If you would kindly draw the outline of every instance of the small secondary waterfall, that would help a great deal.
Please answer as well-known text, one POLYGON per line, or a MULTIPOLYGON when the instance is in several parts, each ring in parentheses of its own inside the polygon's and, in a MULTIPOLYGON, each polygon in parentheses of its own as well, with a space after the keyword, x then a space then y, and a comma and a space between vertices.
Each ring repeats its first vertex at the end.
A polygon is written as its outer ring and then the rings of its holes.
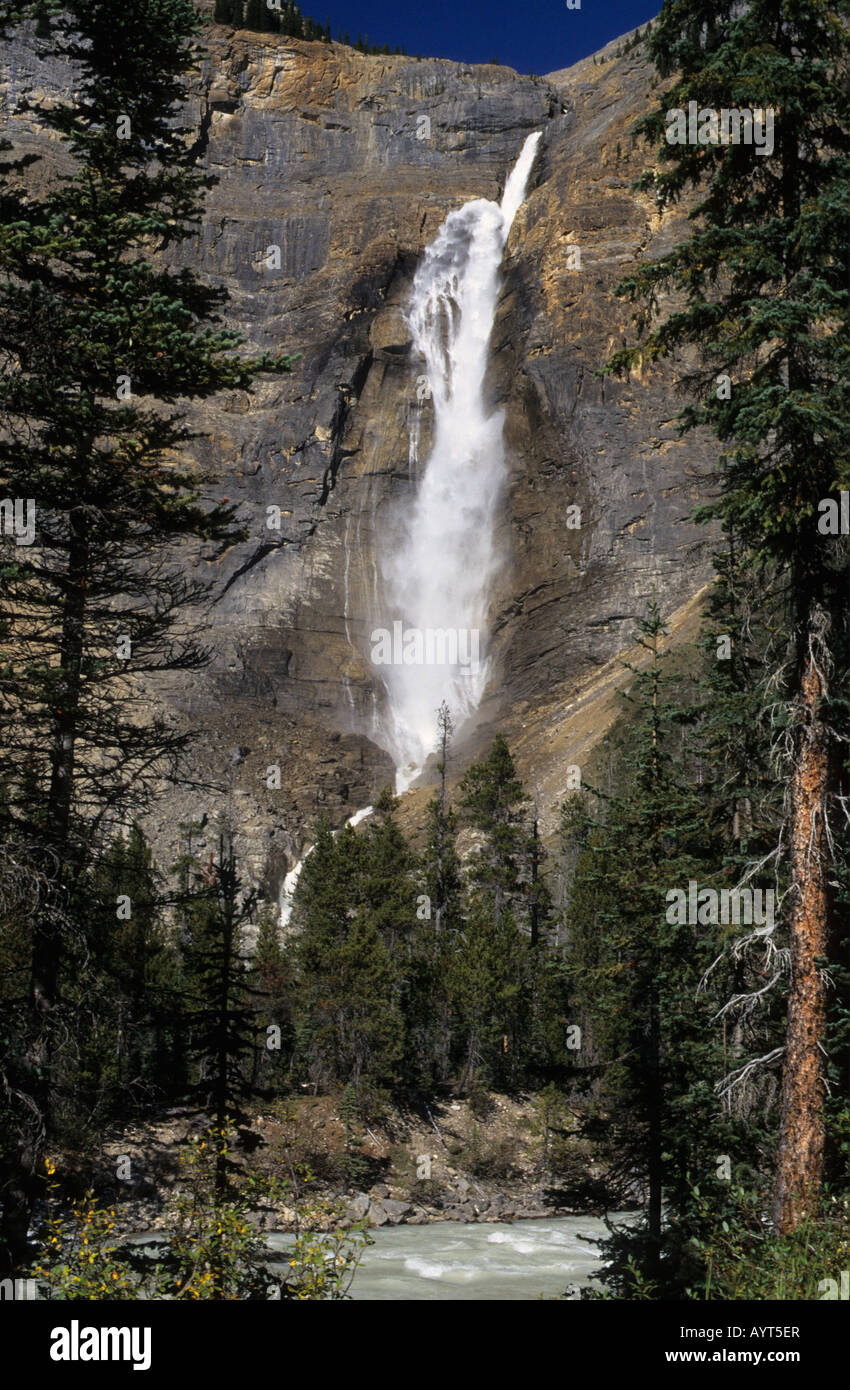
POLYGON ((372 657, 385 681, 387 700, 375 733, 396 759, 398 792, 410 785, 436 744, 436 710, 445 699, 457 728, 478 708, 488 677, 487 618, 492 582, 501 560, 495 541, 497 508, 506 473, 502 410, 488 413, 483 395, 488 351, 501 282, 500 270, 507 237, 522 201, 540 138, 540 131, 528 137, 506 184, 501 205, 479 198, 450 213, 416 272, 407 320, 416 352, 424 359, 425 372, 417 381, 419 408, 412 411, 410 465, 417 470, 419 414, 424 399, 434 401, 434 443, 413 497, 387 528, 379 555, 380 615, 372 634, 372 657))
MULTIPOLYGON (((312 845, 285 877, 281 888, 279 902, 279 925, 282 930, 288 928, 293 910, 295 894, 299 879, 305 863, 313 849, 312 845)), ((358 811, 345 822, 346 827, 355 828, 373 812, 374 807, 368 806, 358 811)))

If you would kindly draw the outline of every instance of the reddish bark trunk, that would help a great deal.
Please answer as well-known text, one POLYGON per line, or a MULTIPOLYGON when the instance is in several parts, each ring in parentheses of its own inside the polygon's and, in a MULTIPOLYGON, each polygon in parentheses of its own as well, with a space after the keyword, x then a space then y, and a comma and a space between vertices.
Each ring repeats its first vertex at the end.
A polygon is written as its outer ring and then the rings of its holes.
POLYGON ((816 1209, 822 1178, 825 1139, 823 1057, 820 1047, 826 1022, 826 986, 817 969, 816 958, 827 957, 831 901, 828 880, 828 850, 825 819, 830 778, 830 739, 818 707, 823 693, 821 679, 810 654, 804 670, 801 691, 805 716, 800 733, 792 782, 790 843, 791 857, 791 973, 782 1092, 779 1153, 774 1199, 774 1219, 779 1232, 791 1232, 816 1209))

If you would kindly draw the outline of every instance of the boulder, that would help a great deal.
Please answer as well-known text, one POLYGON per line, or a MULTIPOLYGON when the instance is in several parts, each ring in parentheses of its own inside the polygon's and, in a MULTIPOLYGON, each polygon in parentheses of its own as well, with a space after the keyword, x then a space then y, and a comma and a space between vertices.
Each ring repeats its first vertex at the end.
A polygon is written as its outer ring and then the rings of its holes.
POLYGON ((348 1204, 348 1213, 351 1218, 356 1221, 362 1220, 369 1212, 370 1208, 370 1198, 364 1192, 358 1192, 355 1196, 348 1204))
POLYGON ((411 1204, 403 1201, 386 1199, 380 1204, 392 1224, 399 1224, 403 1219, 412 1209, 411 1204))

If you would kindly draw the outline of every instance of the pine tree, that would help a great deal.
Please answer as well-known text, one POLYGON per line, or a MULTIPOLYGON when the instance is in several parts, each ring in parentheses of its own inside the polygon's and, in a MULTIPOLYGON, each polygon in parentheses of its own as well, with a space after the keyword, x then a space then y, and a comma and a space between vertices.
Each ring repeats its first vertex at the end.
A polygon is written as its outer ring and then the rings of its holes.
POLYGON ((29 814, 29 834, 38 828, 42 866, 53 887, 33 928, 29 1098, 49 1133, 52 1096, 53 1034, 60 1028, 58 983, 66 938, 62 929, 67 887, 83 870, 97 817, 120 804, 125 817, 138 812, 179 755, 186 740, 159 716, 140 722, 133 704, 142 681, 155 671, 195 670, 205 659, 203 647, 185 629, 185 605, 203 596, 201 586, 184 579, 168 561, 178 543, 195 538, 210 557, 241 534, 231 506, 204 501, 205 477, 174 458, 193 438, 173 403, 250 385, 255 370, 286 367, 286 359, 237 360, 238 336, 217 325, 226 296, 188 270, 171 271, 162 259, 196 229, 203 192, 213 180, 196 168, 201 146, 187 141, 176 116, 187 95, 200 22, 189 0, 146 0, 120 7, 102 0, 68 0, 51 18, 54 48, 78 65, 75 92, 42 115, 74 161, 72 172, 26 183, 6 167, 4 201, 19 210, 0 230, 0 337, 8 369, 0 373, 0 493, 35 500, 35 543, 12 554, 1 601, 15 649, 15 668, 0 671, 0 741, 13 778, 8 817, 29 814), (42 816, 26 813, 17 794, 26 760, 34 757, 42 816))
POLYGON ((447 785, 447 771, 453 724, 448 706, 443 702, 438 713, 438 760, 437 767, 440 777, 440 795, 429 803, 427 809, 427 838, 424 862, 426 890, 435 934, 454 931, 458 927, 461 908, 461 879, 459 863, 455 847, 456 817, 448 800, 447 785))
POLYGON ((513 1085, 521 1073, 524 1050, 530 1026, 528 945, 517 920, 524 899, 520 879, 520 861, 525 839, 522 821, 527 801, 504 737, 498 734, 484 760, 470 767, 462 780, 460 805, 482 842, 469 860, 469 889, 466 922, 454 955, 451 984, 453 999, 462 1022, 466 1050, 459 1090, 468 1085, 482 1064, 491 1082, 513 1085))
POLYGON ((530 1001, 528 941, 518 928, 511 910, 504 906, 496 918, 490 905, 473 891, 462 930, 452 948, 448 985, 453 1009, 463 1043, 462 1068, 455 1092, 462 1093, 479 1077, 494 1085, 515 1086, 522 1076, 526 1045, 530 1030, 530 1001))
MULTIPOLYGON (((152 1098, 176 1095, 183 1076, 182 1026, 177 1009, 177 960, 165 921, 163 892, 151 849, 139 825, 134 825, 127 836, 120 834, 113 839, 77 891, 71 907, 81 933, 64 968, 63 992, 73 1004, 80 1061, 76 1075, 67 1053, 63 1057, 63 1092, 73 1097, 73 1111, 87 1110, 91 1122, 138 1110, 152 1098)), ((66 1125, 75 1119, 70 1112, 66 1125)))
MULTIPOLYGON (((327 819, 318 820, 313 849, 304 865, 296 892, 293 914, 298 981, 298 1052, 315 1087, 333 1080, 358 1087, 365 1078, 375 1085, 393 1084, 402 1057, 404 1028, 398 1005, 397 977, 375 919, 366 904, 367 841, 346 826, 335 839, 327 819)), ((384 916, 384 929, 393 932, 392 917, 384 916)))
POLYGON ((291 960, 282 946, 275 910, 267 904, 260 917, 257 941, 251 967, 252 1000, 255 1009, 259 1036, 259 1046, 256 1051, 257 1067, 253 1084, 269 1084, 279 1090, 283 1084, 282 1059, 285 1054, 291 1057, 295 1044, 295 1033, 293 1023, 293 983, 291 960))
MULTIPOLYGON (((782 820, 782 788, 775 775, 769 693, 776 643, 783 642, 788 620, 784 602, 766 575, 729 534, 726 549, 715 554, 716 578, 707 597, 700 647, 705 661, 692 712, 692 740, 699 790, 714 856, 732 880, 745 884, 754 863, 772 867, 777 836, 782 820)), ((775 1166, 776 1146, 765 1130, 777 1126, 776 1090, 772 1071, 760 1065, 752 1069, 758 1059, 781 1054, 787 998, 787 933, 783 923, 777 922, 773 931, 742 929, 727 942, 727 957, 722 966, 729 983, 729 997, 722 1004, 718 1021, 722 1028, 725 1081, 723 1089, 725 1108, 748 1125, 753 1141, 749 1163, 755 1172, 765 1173, 775 1166)), ((787 889, 787 870, 781 864, 771 875, 780 894, 787 889)))
POLYGON ((516 773, 507 743, 501 734, 497 734, 485 760, 469 768, 461 783, 461 805, 470 823, 483 836, 484 844, 471 859, 470 872, 472 880, 489 903, 496 923, 505 906, 518 900, 520 893, 520 862, 524 839, 522 824, 527 799, 516 773))
MULTIPOLYGON (((188 871, 189 889, 181 904, 184 933, 183 1011, 189 1033, 190 1049, 199 1064, 195 1092, 210 1110, 217 1135, 223 1136, 232 1122, 244 1119, 244 1102, 250 1093, 253 1070, 254 1032, 249 996, 249 967, 243 939, 243 925, 250 920, 255 901, 253 894, 243 891, 228 833, 222 834, 206 865, 195 861, 182 866, 188 871)), ((222 1142, 217 1149, 215 1179, 216 1201, 223 1201, 227 1193, 229 1165, 222 1142)))
MULTIPOLYGON (((668 907, 671 893, 711 876, 702 803, 677 736, 681 718, 676 676, 667 671, 659 647, 664 630, 654 599, 635 636, 648 657, 647 669, 638 671, 626 698, 634 713, 615 792, 600 796, 602 811, 571 813, 581 849, 567 913, 568 959, 583 1034, 582 1047, 592 1058, 600 1080, 597 1101, 610 1116, 606 1129, 615 1168, 627 1184, 637 1173, 648 1198, 643 1223, 618 1232, 607 1246, 606 1283, 622 1294, 634 1294, 636 1275, 675 1296, 696 1272, 687 1241, 694 1231, 694 1188, 716 1178, 715 1154, 729 1152, 730 1139, 713 1085, 722 1075, 717 1031, 710 1029, 711 1005, 699 983, 720 948, 718 929, 674 919, 668 907)), ((587 1134, 598 1137, 598 1126, 592 1116, 587 1134)))
POLYGON ((678 72, 660 105, 638 128, 660 146, 661 171, 645 174, 640 186, 655 192, 660 208, 678 200, 690 186, 700 191, 690 238, 658 261, 645 264, 621 286, 621 293, 646 302, 637 319, 643 342, 615 353, 610 366, 619 370, 696 343, 703 362, 686 383, 694 399, 680 417, 684 430, 707 423, 722 444, 719 499, 706 511, 784 583, 791 620, 790 642, 774 666, 774 698, 782 703, 786 816, 780 851, 788 859, 791 969, 774 1217, 780 1231, 790 1231, 817 1209, 823 1166, 825 1135, 822 1041, 831 999, 821 960, 838 958, 843 927, 835 889, 835 836, 848 791, 842 745, 847 736, 848 561, 839 539, 820 532, 821 504, 850 483, 850 445, 846 428, 850 390, 848 196, 850 141, 844 74, 848 51, 847 5, 827 8, 813 0, 789 8, 775 0, 755 0, 749 5, 668 0, 652 31, 647 47, 662 77, 678 72), (748 108, 771 113, 774 149, 712 139, 692 145, 666 142, 666 111, 687 108, 691 100, 702 108, 748 108), (683 295, 683 307, 654 325, 661 291, 683 295))

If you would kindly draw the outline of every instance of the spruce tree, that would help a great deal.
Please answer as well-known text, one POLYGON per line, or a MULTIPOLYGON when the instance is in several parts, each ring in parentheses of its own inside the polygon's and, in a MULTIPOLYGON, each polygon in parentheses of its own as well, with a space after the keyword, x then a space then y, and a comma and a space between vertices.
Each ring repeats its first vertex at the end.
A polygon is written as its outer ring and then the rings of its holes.
MULTIPOLYGON (((184 935, 183 1011, 189 1038, 189 1050, 198 1063, 194 1091, 201 1103, 211 1111, 215 1130, 222 1139, 231 1124, 244 1118, 244 1103, 251 1091, 255 1037, 249 997, 250 975, 242 928, 250 920, 255 903, 254 895, 242 888, 229 834, 222 833, 206 864, 195 860, 181 866, 188 871, 188 890, 180 904, 184 935)), ((229 1166, 222 1142, 217 1148, 215 1176, 216 1201, 223 1201, 228 1187, 229 1166)))
MULTIPOLYGON (((315 1088, 334 1081, 359 1087, 366 1080, 378 1087, 394 1083, 403 1052, 404 1029, 398 999, 398 976, 368 900, 366 884, 368 844, 348 826, 335 837, 327 820, 321 817, 316 827, 314 846, 300 874, 293 910, 294 950, 298 973, 297 1025, 299 1058, 315 1088)), ((384 929, 393 932, 394 917, 383 916, 384 929)))
POLYGON ((448 707, 444 701, 438 712, 437 724, 438 740, 438 759, 437 768, 440 778, 440 794, 427 805, 427 839, 425 855, 425 881, 435 935, 456 930, 459 921, 461 880, 459 863, 455 846, 457 819, 448 799, 447 784, 447 770, 453 730, 453 721, 448 707))
MULTIPOLYGON (((174 768, 186 739, 157 714, 141 721, 134 706, 142 684, 155 672, 198 669, 205 650, 186 628, 186 606, 203 597, 203 586, 185 579, 173 562, 180 543, 198 542, 209 560, 240 535, 232 506, 205 498, 207 482, 191 461, 192 434, 175 404, 236 387, 249 388, 256 370, 285 368, 286 359, 236 357, 240 339, 218 322, 227 296, 187 269, 169 270, 168 256, 198 229, 202 195, 213 180, 197 168, 201 144, 188 138, 177 119, 196 66, 200 20, 188 0, 144 0, 117 6, 104 0, 68 0, 50 18, 54 48, 77 65, 75 92, 40 114, 71 158, 70 171, 31 181, 6 164, 4 209, 17 209, 0 227, 0 331, 5 368, 0 374, 0 494, 34 501, 34 542, 4 551, 3 619, 14 647, 15 663, 0 670, 0 738, 11 777, 7 819, 38 846, 42 868, 52 887, 33 926, 27 1096, 49 1134, 53 1063, 67 894, 83 872, 99 817, 141 812, 155 786, 174 768), (25 766, 38 790, 38 807, 20 798, 25 766)), ((20 6, 27 17, 44 6, 20 6)))
POLYGON ((524 841, 522 825, 527 801, 522 785, 517 778, 511 754, 503 735, 497 734, 485 760, 469 768, 462 781, 460 804, 469 822, 481 835, 484 843, 471 859, 470 872, 472 880, 489 902, 495 922, 508 904, 517 902, 521 891, 520 884, 521 858, 524 841))
MULTIPOLYGON (((691 757, 683 756, 679 733, 682 717, 677 680, 659 651, 664 628, 654 599, 635 636, 647 655, 646 669, 631 668, 635 677, 626 698, 633 713, 623 760, 612 795, 596 793, 600 811, 573 810, 572 834, 577 834, 580 851, 567 914, 567 956, 582 1033, 582 1047, 598 1076, 597 1102, 610 1117, 604 1128, 612 1156, 612 1170, 626 1186, 637 1176, 647 1199, 643 1223, 620 1230, 607 1245, 606 1283, 630 1297, 647 1281, 674 1297, 697 1271, 687 1242, 694 1233, 695 1188, 716 1181, 716 1154, 730 1151, 730 1137, 714 1087, 722 1076, 719 1038, 709 1025, 713 1009, 700 983, 720 948, 719 927, 675 919, 668 906, 671 892, 687 892, 693 879, 704 889, 712 879, 712 856, 702 800, 691 778, 691 757)), ((591 1111, 588 1136, 599 1138, 599 1126, 591 1111)), ((724 1190, 716 1183, 717 1201, 724 1190)))
POLYGON ((255 1010, 259 1044, 256 1051, 257 1069, 253 1082, 280 1090, 283 1084, 283 1056, 292 1057, 295 1041, 293 1022, 293 983, 291 961, 281 943, 276 911, 268 903, 261 913, 255 951, 251 965, 252 1000, 255 1010))
POLYGON ((128 834, 116 836, 79 887, 70 906, 81 933, 70 948, 62 979, 63 994, 73 1006, 77 1045, 81 1053, 80 1070, 76 1074, 67 1051, 62 1056, 62 1091, 73 1098, 73 1110, 88 1112, 90 1122, 140 1110, 153 1100, 176 1096, 183 1078, 184 1052, 177 1000, 178 968, 173 942, 165 921, 165 899, 151 849, 139 825, 132 826, 128 834))
POLYGON ((722 444, 719 499, 706 510, 784 585, 790 622, 789 639, 772 670, 786 806, 779 848, 791 878, 787 906, 791 962, 774 1219, 786 1233, 818 1209, 825 1145, 823 1039, 833 996, 821 961, 839 959, 843 922, 836 896, 836 834, 844 816, 848 786, 842 746, 847 737, 848 621, 848 557, 840 539, 823 528, 824 505, 850 485, 850 446, 846 424, 850 402, 850 244, 847 237, 850 178, 850 120, 846 104, 849 5, 756 0, 742 8, 731 0, 667 0, 646 45, 662 77, 670 80, 659 107, 638 128, 659 147, 659 168, 639 181, 663 209, 695 189, 691 237, 659 260, 643 264, 621 285, 621 292, 644 305, 636 318, 643 342, 615 353, 610 366, 620 371, 694 344, 702 360, 685 381, 692 400, 679 417, 684 430, 707 424, 722 444), (667 111, 686 110, 693 100, 700 111, 744 108, 771 115, 773 150, 749 142, 721 140, 706 121, 702 143, 673 144, 666 139, 667 111), (661 315, 660 293, 680 296, 680 308, 661 315))
POLYGON ((453 954, 451 981, 452 995, 465 1038, 465 1055, 458 1089, 466 1087, 482 1067, 490 1082, 512 1085, 519 1080, 530 1024, 530 990, 528 944, 519 922, 524 900, 520 877, 524 839, 523 818, 527 801, 504 736, 497 734, 485 759, 469 768, 461 782, 461 808, 482 842, 469 858, 469 886, 465 925, 453 954))

